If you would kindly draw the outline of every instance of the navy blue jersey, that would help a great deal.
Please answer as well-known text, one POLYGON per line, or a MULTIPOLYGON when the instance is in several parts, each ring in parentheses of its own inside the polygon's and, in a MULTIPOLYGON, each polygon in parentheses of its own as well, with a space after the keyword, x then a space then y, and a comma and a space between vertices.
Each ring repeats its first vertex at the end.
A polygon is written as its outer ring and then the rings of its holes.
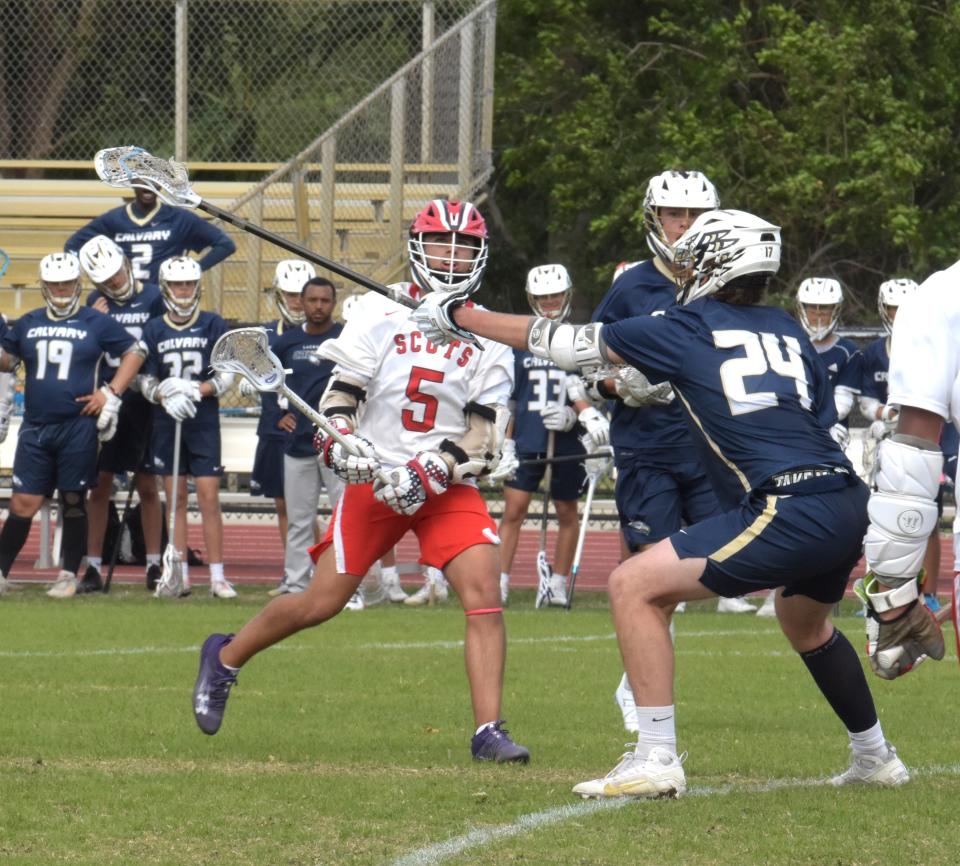
MULTIPOLYGON (((277 427, 277 423, 285 413, 278 407, 278 395, 274 392, 260 392, 261 410, 257 430, 258 437, 284 439, 287 433, 277 427)), ((271 350, 276 351, 276 345, 279 338, 288 327, 283 320, 279 319, 268 323, 263 326, 268 335, 268 343, 271 350)))
MULTIPOLYGON (((170 377, 202 382, 211 378, 214 372, 210 366, 211 351, 216 341, 228 328, 223 318, 216 313, 202 311, 183 324, 173 324, 167 315, 149 320, 144 329, 143 341, 149 353, 143 367, 143 373, 154 377, 161 381, 170 377)), ((206 426, 219 428, 219 400, 213 396, 206 396, 200 401, 196 417, 183 423, 192 427, 206 426)), ((155 422, 171 426, 174 422, 159 403, 154 409, 155 422)))
POLYGON ((153 210, 141 217, 134 203, 112 209, 96 218, 73 234, 65 244, 65 250, 78 253, 84 243, 97 235, 105 235, 117 243, 131 262, 135 278, 147 284, 157 285, 159 265, 167 258, 183 255, 188 251, 199 252, 209 247, 210 251, 200 262, 203 269, 208 269, 235 251, 235 244, 221 229, 188 210, 159 203, 153 210))
POLYGON ((830 383, 834 386, 847 384, 843 377, 851 363, 852 358, 857 354, 858 349, 855 343, 848 338, 839 337, 833 345, 822 351, 815 346, 823 363, 826 367, 830 383))
POLYGON ((888 390, 887 380, 889 364, 889 358, 887 346, 888 337, 884 336, 868 344, 861 352, 858 368, 859 380, 859 394, 877 399, 883 405, 887 403, 888 390))
MULTIPOLYGON (((106 301, 108 308, 108 315, 124 328, 135 339, 141 339, 144 327, 149 320, 163 315, 166 311, 159 289, 154 286, 143 287, 138 281, 133 296, 124 303, 117 302, 96 289, 91 292, 86 301, 87 306, 92 307, 101 297, 106 301)), ((101 369, 101 383, 111 380, 121 362, 119 357, 108 354, 101 369)), ((123 398, 134 392, 126 391, 123 398)))
MULTIPOLYGON (((316 408, 332 372, 334 363, 318 356, 315 352, 324 341, 338 337, 344 327, 336 322, 329 330, 319 335, 307 334, 305 326, 295 327, 285 331, 277 340, 273 350, 286 369, 293 371, 287 374, 286 383, 292 391, 312 407, 316 408)), ((296 428, 287 440, 285 453, 291 456, 302 457, 314 455, 312 441, 315 430, 313 422, 290 405, 296 416, 296 428)))
MULTIPOLYGON (((548 360, 535 357, 528 351, 515 350, 515 377, 512 398, 515 404, 513 436, 519 454, 537 454, 546 452, 548 434, 539 411, 549 404, 568 403, 565 385, 567 373, 548 360)), ((555 446, 560 454, 561 443, 571 446, 562 452, 570 454, 578 443, 576 424, 570 431, 557 433, 555 446)))
POLYGON ((100 365, 105 352, 119 357, 135 343, 126 330, 109 317, 87 307, 81 307, 74 315, 64 319, 53 319, 45 306, 29 312, 16 321, 2 337, 2 346, 5 351, 20 358, 25 366, 24 384, 25 420, 37 424, 58 423, 78 416, 83 407, 75 398, 92 393, 98 386, 100 365))
MULTIPOLYGON (((611 441, 617 451, 626 449, 652 459, 675 460, 678 449, 691 450, 691 436, 681 410, 675 401, 665 406, 648 406, 632 408, 617 400, 613 409, 611 423, 611 441)), ((652 260, 646 260, 624 271, 615 281, 593 314, 592 321, 607 324, 638 316, 659 315, 676 304, 676 285, 657 270, 652 260)))
POLYGON ((706 297, 685 306, 675 306, 662 316, 641 316, 603 327, 602 336, 611 349, 655 381, 670 380, 695 430, 702 462, 720 501, 732 508, 748 491, 765 486, 774 475, 803 466, 852 467, 827 431, 837 418, 826 370, 799 324, 782 309, 754 306, 734 306, 706 297))

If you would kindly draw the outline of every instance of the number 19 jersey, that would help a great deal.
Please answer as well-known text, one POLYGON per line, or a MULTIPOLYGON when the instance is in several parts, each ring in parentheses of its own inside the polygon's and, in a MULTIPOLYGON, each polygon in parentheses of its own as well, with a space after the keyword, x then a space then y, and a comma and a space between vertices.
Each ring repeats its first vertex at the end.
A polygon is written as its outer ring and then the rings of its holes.
MULTIPOLYGON (((513 386, 513 351, 507 346, 483 340, 484 350, 458 340, 440 347, 427 340, 410 319, 410 310, 371 291, 364 296, 338 339, 325 341, 318 354, 337 363, 334 374, 342 370, 365 384, 366 400, 360 410, 358 432, 373 442, 384 467, 401 466, 422 451, 436 451, 444 439, 457 440, 466 432, 465 408, 470 401, 485 405, 506 405, 513 386)), ((420 289, 412 284, 399 284, 412 298, 420 297, 420 289)))

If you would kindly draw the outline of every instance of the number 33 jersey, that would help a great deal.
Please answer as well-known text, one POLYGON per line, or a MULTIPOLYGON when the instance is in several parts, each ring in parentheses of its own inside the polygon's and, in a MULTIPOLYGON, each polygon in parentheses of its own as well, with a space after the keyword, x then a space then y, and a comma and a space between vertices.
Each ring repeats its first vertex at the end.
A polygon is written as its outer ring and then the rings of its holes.
MULTIPOLYGON (((506 406, 513 386, 513 351, 500 344, 483 340, 484 351, 458 340, 441 347, 426 340, 410 319, 408 309, 370 291, 361 300, 339 338, 323 343, 318 353, 336 363, 334 375, 341 371, 366 384, 366 401, 360 407, 358 432, 373 442, 384 467, 401 466, 422 451, 437 450, 444 439, 459 440, 466 430, 464 410, 469 402, 506 406)), ((412 297, 420 297, 418 286, 399 284, 412 297)))
POLYGON ((826 368, 797 322, 783 310, 759 306, 734 306, 708 297, 668 310, 664 315, 637 317, 603 326, 602 337, 609 348, 657 382, 669 380, 695 432, 694 440, 700 446, 702 463, 721 502, 730 508, 749 491, 762 486, 773 476, 799 466, 851 467, 827 430, 837 419, 826 368))

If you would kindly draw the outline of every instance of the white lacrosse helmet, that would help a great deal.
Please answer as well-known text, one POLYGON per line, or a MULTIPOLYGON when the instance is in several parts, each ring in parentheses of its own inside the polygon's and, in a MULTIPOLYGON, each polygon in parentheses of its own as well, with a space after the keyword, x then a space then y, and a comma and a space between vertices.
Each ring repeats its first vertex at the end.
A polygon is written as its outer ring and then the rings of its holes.
POLYGON ((452 292, 456 291, 473 292, 478 288, 487 262, 487 228, 483 217, 472 203, 434 199, 416 215, 410 229, 408 249, 414 280, 420 288, 431 291, 452 292), (449 235, 450 253, 444 257, 428 256, 424 246, 425 235, 449 235), (467 259, 460 252, 465 248, 469 249, 469 270, 458 270, 457 264, 467 259))
POLYGON ((664 207, 709 210, 720 209, 720 200, 714 185, 699 171, 666 171, 653 177, 649 180, 643 204, 643 214, 648 246, 655 255, 669 262, 671 258, 670 245, 666 237, 659 215, 659 209, 664 207))
POLYGON ((120 247, 111 239, 104 235, 98 235, 86 242, 79 251, 80 264, 87 275, 101 293, 116 302, 124 303, 133 296, 135 288, 134 280, 130 263, 120 247), (123 281, 117 288, 114 284, 115 278, 122 273, 123 281))
POLYGON ((301 311, 297 312, 290 309, 287 300, 290 295, 300 296, 304 285, 307 281, 317 276, 314 266, 307 261, 296 259, 278 261, 272 285, 274 301, 283 318, 288 324, 299 325, 305 321, 305 314, 301 311))
POLYGON ((812 277, 804 280, 797 289, 797 315, 802 327, 811 339, 817 341, 823 340, 833 332, 839 323, 843 294, 841 284, 835 279, 830 278, 812 277), (831 317, 828 323, 815 326, 810 322, 806 307, 815 306, 832 306, 831 317))
POLYGON ((891 307, 897 308, 909 297, 919 289, 919 285, 913 280, 906 278, 886 280, 879 286, 878 297, 878 309, 881 321, 887 334, 892 333, 893 319, 886 308, 891 307))
POLYGON ((41 259, 39 270, 41 293, 51 315, 56 318, 68 318, 76 312, 79 306, 82 289, 80 263, 76 254, 72 252, 58 252, 46 255, 41 259), (69 296, 57 296, 52 293, 50 284, 63 284, 73 282, 73 290, 69 296))
POLYGON ((570 311, 572 301, 573 287, 571 279, 568 272, 564 266, 559 264, 538 266, 530 270, 527 277, 526 286, 527 297, 531 308, 537 315, 556 321, 561 321, 565 320, 570 311), (558 308, 548 311, 542 307, 542 298, 546 296, 563 294, 562 303, 558 308))
POLYGON ((780 265, 781 245, 780 228, 752 214, 736 210, 713 210, 700 215, 674 246, 672 262, 678 272, 677 280, 681 290, 679 300, 684 304, 713 293, 741 277, 756 275, 765 279, 778 271, 780 265))
POLYGON ((362 294, 358 293, 353 293, 342 300, 341 309, 341 317, 345 323, 355 314, 361 302, 362 294))
POLYGON ((167 259, 161 263, 159 270, 159 283, 162 297, 165 305, 171 313, 186 318, 191 317, 197 309, 200 303, 202 270, 197 261, 185 256, 180 256, 167 259), (176 297, 171 290, 170 283, 184 283, 193 282, 194 288, 190 296, 183 298, 176 297))

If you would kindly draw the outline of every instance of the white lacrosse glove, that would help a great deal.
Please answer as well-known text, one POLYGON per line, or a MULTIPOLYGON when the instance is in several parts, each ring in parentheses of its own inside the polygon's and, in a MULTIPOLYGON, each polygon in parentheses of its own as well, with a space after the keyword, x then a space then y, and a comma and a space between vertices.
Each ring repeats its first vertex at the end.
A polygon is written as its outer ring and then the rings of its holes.
POLYGON ((197 413, 197 405, 190 397, 182 393, 174 393, 162 400, 162 405, 167 414, 176 421, 183 421, 195 417, 197 413))
POLYGON ((289 402, 287 397, 282 394, 278 394, 277 401, 277 405, 280 410, 284 412, 289 411, 289 402))
POLYGON ((106 401, 97 418, 98 441, 107 442, 116 434, 119 414, 122 404, 121 399, 105 383, 99 390, 105 395, 106 401))
POLYGON ((453 311, 467 301, 469 294, 464 292, 435 292, 427 294, 416 309, 409 316, 423 334, 425 338, 436 345, 445 345, 456 340, 479 346, 477 339, 473 334, 458 327, 452 320, 453 311))
POLYGON ((844 451, 850 443, 850 434, 848 429, 841 423, 836 423, 829 428, 829 433, 832 438, 844 451))
POLYGON ((867 433, 868 437, 878 442, 890 436, 897 422, 893 422, 893 427, 891 427, 891 422, 882 420, 875 420, 870 425, 867 433))
POLYGON ((587 437, 591 440, 593 447, 588 452, 609 444, 610 436, 610 425, 608 419, 596 408, 591 406, 586 408, 579 413, 578 420, 585 429, 587 437))
POLYGON ((373 444, 366 438, 350 431, 349 427, 340 419, 333 419, 332 424, 349 444, 346 448, 331 436, 319 430, 313 441, 318 451, 318 458, 324 466, 333 470, 338 477, 350 484, 363 484, 373 481, 381 470, 381 465, 373 444))
POLYGON ((519 466, 519 462, 516 451, 516 441, 510 438, 503 440, 501 447, 501 454, 500 459, 495 469, 490 473, 488 477, 491 482, 497 482, 510 479, 514 477, 519 466))
POLYGON ((645 374, 633 367, 623 366, 618 369, 614 385, 618 397, 628 406, 634 408, 642 406, 659 405, 668 405, 674 398, 674 392, 668 381, 653 386, 645 374))
POLYGON ((555 403, 550 403, 539 410, 543 423, 544 427, 548 430, 556 432, 564 432, 569 431, 573 427, 577 420, 577 416, 573 408, 567 405, 559 405, 555 403))
MULTIPOLYGON (((586 453, 592 453, 592 451, 603 452, 602 456, 594 457, 586 460, 584 464, 587 476, 595 476, 599 479, 608 473, 613 464, 613 448, 609 445, 604 445, 588 451, 586 453)), ((584 440, 590 438, 586 436, 581 439, 581 443, 586 447, 584 440)))
POLYGON ((174 377, 170 377, 162 381, 157 388, 156 393, 156 398, 162 401, 175 394, 181 394, 188 397, 195 402, 199 402, 203 399, 200 390, 200 383, 195 381, 174 377))
POLYGON ((449 483, 449 471, 446 464, 436 452, 421 452, 406 464, 387 473, 389 481, 378 478, 373 485, 374 496, 397 513, 408 516, 412 515, 430 498, 440 495, 446 491, 449 483))
POLYGON ((239 379, 238 390, 241 397, 251 397, 259 393, 252 383, 243 375, 239 379))

